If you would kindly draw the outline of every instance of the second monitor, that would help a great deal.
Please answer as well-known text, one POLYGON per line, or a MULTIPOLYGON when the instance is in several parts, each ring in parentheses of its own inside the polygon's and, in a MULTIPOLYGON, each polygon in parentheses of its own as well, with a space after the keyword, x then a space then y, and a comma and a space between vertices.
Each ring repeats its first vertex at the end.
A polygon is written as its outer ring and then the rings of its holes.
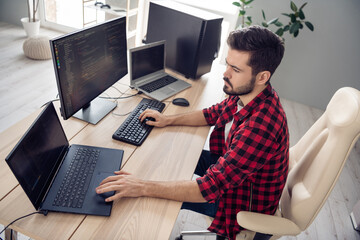
POLYGON ((72 116, 94 124, 98 122, 116 107, 117 104, 97 97, 128 73, 127 60, 126 17, 121 17, 50 40, 50 44, 53 58, 54 67, 61 105, 61 115, 65 120, 72 116))

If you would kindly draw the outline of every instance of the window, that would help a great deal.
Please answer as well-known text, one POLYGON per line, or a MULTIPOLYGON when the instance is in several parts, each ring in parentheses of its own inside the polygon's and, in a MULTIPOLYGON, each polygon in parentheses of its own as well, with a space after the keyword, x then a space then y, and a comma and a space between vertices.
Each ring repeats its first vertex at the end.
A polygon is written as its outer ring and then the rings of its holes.
POLYGON ((80 29, 92 24, 96 24, 97 22, 101 22, 105 20, 105 11, 99 11, 95 6, 95 0, 41 0, 41 18, 43 26, 48 27, 62 31, 68 32, 76 29, 80 29))

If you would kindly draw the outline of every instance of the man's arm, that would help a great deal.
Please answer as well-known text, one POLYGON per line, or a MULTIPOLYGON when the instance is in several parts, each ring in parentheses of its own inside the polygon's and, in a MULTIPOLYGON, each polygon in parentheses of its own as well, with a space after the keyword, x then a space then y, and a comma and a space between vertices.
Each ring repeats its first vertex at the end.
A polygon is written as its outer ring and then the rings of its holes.
POLYGON ((204 126, 208 125, 203 113, 201 110, 191 112, 177 115, 165 115, 158 112, 158 111, 148 109, 141 113, 139 118, 142 122, 143 121, 147 118, 155 118, 155 122, 150 120, 146 122, 149 125, 159 127, 163 127, 171 125, 193 126, 204 126))
POLYGON ((125 197, 150 197, 166 199, 184 202, 206 202, 201 193, 199 189, 198 185, 196 181, 147 181, 136 178, 130 174, 126 172, 122 171, 117 171, 114 176, 111 176, 105 179, 100 183, 99 187, 96 188, 96 192, 99 194, 112 191, 116 191, 116 194, 104 200, 108 202, 125 197))

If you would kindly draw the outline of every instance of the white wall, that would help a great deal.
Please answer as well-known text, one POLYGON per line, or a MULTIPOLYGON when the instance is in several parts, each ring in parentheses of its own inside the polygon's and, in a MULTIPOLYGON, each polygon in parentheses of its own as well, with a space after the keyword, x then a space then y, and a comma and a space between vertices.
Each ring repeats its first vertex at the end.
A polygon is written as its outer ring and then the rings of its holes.
POLYGON ((22 26, 20 19, 28 16, 27 9, 27 5, 25 0, 0 0, 0 21, 2 21, 16 25, 21 26, 22 26))
MULTIPOLYGON (((272 79, 272 84, 281 97, 321 109, 325 109, 329 101, 336 90, 342 87, 347 86, 353 87, 360 90, 360 26, 360 0, 348 0, 344 1, 332 0, 317 0, 315 1, 307 0, 308 4, 304 8, 305 15, 308 20, 313 23, 315 30, 312 32, 306 28, 302 30, 297 38, 293 38, 289 34, 285 35, 285 55, 283 60, 272 79)), ((254 21, 259 23, 262 20, 261 9, 264 9, 268 21, 284 12, 290 12, 290 0, 255 0, 252 4, 253 8, 248 11, 257 17, 254 21)), ((306 0, 303 1, 295 0, 296 5, 300 7, 306 0)), ((282 16, 280 19, 286 21, 288 17, 282 16)))

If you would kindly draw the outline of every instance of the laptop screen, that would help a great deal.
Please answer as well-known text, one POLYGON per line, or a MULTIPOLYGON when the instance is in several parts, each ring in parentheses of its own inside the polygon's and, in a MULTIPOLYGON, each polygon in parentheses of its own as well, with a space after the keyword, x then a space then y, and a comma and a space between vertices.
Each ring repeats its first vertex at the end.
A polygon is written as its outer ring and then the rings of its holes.
POLYGON ((162 70, 164 70, 165 66, 165 43, 163 40, 162 42, 158 42, 154 44, 148 44, 144 46, 139 47, 130 50, 131 70, 131 75, 133 80, 135 80, 145 76, 156 72, 162 70))
POLYGON ((62 159, 61 157, 68 146, 68 142, 56 112, 52 103, 50 103, 44 110, 18 143, 6 159, 6 161, 22 187, 36 209, 38 209, 56 171, 62 159))

